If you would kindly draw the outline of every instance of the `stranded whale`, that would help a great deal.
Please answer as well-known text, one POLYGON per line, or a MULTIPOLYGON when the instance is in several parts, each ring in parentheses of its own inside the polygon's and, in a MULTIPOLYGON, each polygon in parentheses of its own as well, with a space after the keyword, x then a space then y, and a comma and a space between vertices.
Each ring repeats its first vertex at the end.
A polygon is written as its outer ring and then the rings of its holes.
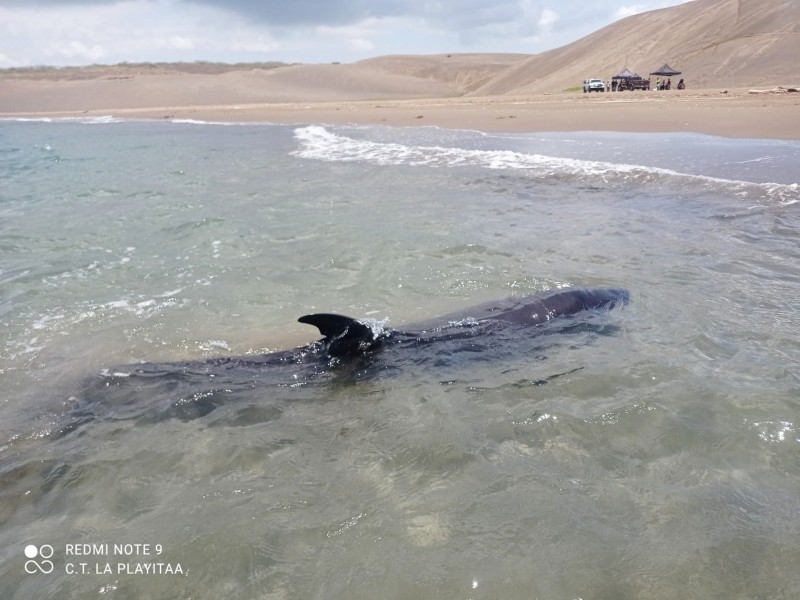
POLYGON ((609 309, 629 301, 629 292, 622 288, 579 288, 484 304, 461 312, 441 317, 434 322, 413 326, 407 332, 389 331, 373 327, 367 322, 340 315, 324 313, 306 315, 299 318, 299 322, 316 326, 324 337, 321 342, 324 353, 332 357, 351 356, 373 351, 389 344, 472 336, 471 328, 483 324, 488 334, 492 327, 503 323, 530 326, 543 325, 556 318, 574 315, 583 311, 609 309))
POLYGON ((324 338, 298 348, 265 354, 214 358, 207 360, 127 365, 107 370, 87 382, 84 388, 65 403, 66 424, 52 433, 63 436, 91 420, 153 422, 169 419, 188 420, 202 417, 223 406, 231 405, 225 412, 237 415, 217 418, 220 423, 250 424, 278 417, 283 402, 318 398, 335 392, 356 381, 405 372, 436 378, 449 369, 449 374, 470 373, 464 367, 470 361, 493 361, 504 366, 527 355, 541 356, 543 346, 529 340, 553 334, 587 331, 601 334, 608 331, 607 320, 594 318, 629 301, 629 292, 621 288, 570 288, 557 291, 487 303, 398 330, 385 328, 381 323, 327 313, 308 314, 298 321, 317 327, 324 338), (320 391, 319 386, 331 386, 328 392, 320 391))

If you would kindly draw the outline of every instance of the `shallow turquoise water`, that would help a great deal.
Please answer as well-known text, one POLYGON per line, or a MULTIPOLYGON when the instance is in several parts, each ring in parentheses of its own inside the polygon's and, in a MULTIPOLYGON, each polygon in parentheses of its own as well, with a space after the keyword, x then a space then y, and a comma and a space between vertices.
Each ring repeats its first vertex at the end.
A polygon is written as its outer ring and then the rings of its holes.
POLYGON ((160 597, 213 598, 581 598, 792 597, 799 593, 800 334, 799 143, 679 135, 567 134, 502 136, 424 129, 135 122, 6 122, 0 123, 0 412, 0 529, 3 539, 0 585, 6 598, 160 597), (140 361, 178 361, 257 353, 309 343, 316 333, 295 320, 308 312, 331 311, 383 320, 395 328, 484 301, 570 285, 619 285, 630 289, 633 303, 610 316, 609 332, 513 339, 479 354, 422 365, 400 362, 391 374, 366 378, 335 370, 311 385, 231 376, 221 408, 196 419, 149 420, 159 395, 142 389, 107 398, 107 416, 63 437, 53 436, 102 369, 140 361), (26 573, 26 545, 53 549, 52 572, 26 573), (136 564, 180 564, 183 574, 149 574, 136 564), (115 553, 114 544, 151 544, 149 554, 115 553))

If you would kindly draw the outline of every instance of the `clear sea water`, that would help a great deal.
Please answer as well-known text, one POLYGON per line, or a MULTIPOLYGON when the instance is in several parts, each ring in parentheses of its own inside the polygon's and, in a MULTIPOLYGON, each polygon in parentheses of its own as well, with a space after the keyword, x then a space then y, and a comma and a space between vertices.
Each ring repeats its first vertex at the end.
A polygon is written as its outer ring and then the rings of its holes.
POLYGON ((0 123, 0 595, 7 599, 148 598, 219 599, 573 599, 798 598, 800 586, 800 143, 673 134, 592 133, 500 135, 438 129, 79 119, 0 123), (123 387, 104 396, 104 377, 118 365, 256 354, 300 346, 318 337, 296 318, 310 312, 338 312, 398 327, 487 301, 565 286, 626 286, 633 302, 607 316, 608 328, 510 340, 461 355, 403 362, 384 374, 335 367, 308 382, 283 371, 258 375, 233 371, 222 385, 185 395, 181 387, 123 387), (207 393, 219 403, 206 415, 164 416, 163 407, 195 402, 207 393), (90 389, 98 418, 60 436, 90 389))

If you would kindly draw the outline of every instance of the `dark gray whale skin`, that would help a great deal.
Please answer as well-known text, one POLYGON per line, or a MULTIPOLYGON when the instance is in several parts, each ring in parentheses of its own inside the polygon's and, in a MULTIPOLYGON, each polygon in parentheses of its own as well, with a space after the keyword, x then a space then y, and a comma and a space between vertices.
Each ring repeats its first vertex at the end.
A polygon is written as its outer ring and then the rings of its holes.
POLYGON ((623 288, 570 288, 562 290, 486 303, 429 321, 409 326, 403 330, 384 330, 366 321, 331 313, 319 313, 300 316, 299 322, 317 327, 324 338, 295 349, 259 355, 223 357, 199 361, 164 363, 146 363, 117 368, 116 372, 139 375, 172 371, 203 373, 225 372, 230 370, 261 371, 271 367, 328 364, 331 359, 339 359, 340 363, 356 357, 370 356, 394 347, 420 348, 433 343, 495 335, 506 327, 540 328, 563 317, 569 317, 588 311, 606 311, 629 302, 629 292, 623 288))
POLYGON ((189 420, 204 416, 222 406, 232 403, 240 408, 227 410, 242 413, 242 421, 252 422, 254 414, 279 414, 281 402, 301 397, 311 399, 320 397, 319 386, 348 386, 357 381, 405 371, 418 372, 427 369, 440 373, 448 367, 457 371, 469 360, 503 361, 538 349, 526 339, 534 336, 565 333, 590 322, 593 315, 627 303, 629 292, 621 288, 569 288, 557 291, 487 303, 399 330, 385 330, 376 323, 328 313, 311 314, 300 317, 298 321, 317 327, 324 338, 301 347, 267 354, 213 358, 208 360, 127 365, 105 370, 100 377, 93 377, 65 404, 67 421, 53 435, 65 435, 91 420, 154 422, 170 419, 189 420))
POLYGON ((371 327, 362 321, 334 314, 313 314, 300 317, 299 322, 317 326, 324 337, 321 343, 325 354, 332 357, 352 356, 369 352, 393 343, 458 337, 467 335, 470 328, 481 323, 488 324, 512 324, 531 327, 543 325, 555 319, 591 310, 608 310, 618 305, 625 305, 629 300, 629 292, 623 288, 571 288, 563 290, 520 298, 487 303, 441 317, 433 321, 410 326, 407 332, 392 331, 376 333, 371 327))
MULTIPOLYGON (((272 366, 300 364, 367 355, 395 346, 419 346, 442 341, 491 335, 506 326, 536 327, 545 325, 562 317, 568 317, 587 311, 604 311, 629 302, 629 292, 623 288, 569 288, 563 290, 485 303, 425 322, 412 325, 402 331, 377 329, 367 321, 331 313, 318 313, 301 316, 298 321, 318 328, 323 338, 306 346, 267 354, 216 358, 203 361, 180 362, 161 364, 159 368, 172 366, 176 369, 204 371, 208 369, 261 369, 272 366)), ((149 362, 127 368, 140 373, 149 369, 149 362)))

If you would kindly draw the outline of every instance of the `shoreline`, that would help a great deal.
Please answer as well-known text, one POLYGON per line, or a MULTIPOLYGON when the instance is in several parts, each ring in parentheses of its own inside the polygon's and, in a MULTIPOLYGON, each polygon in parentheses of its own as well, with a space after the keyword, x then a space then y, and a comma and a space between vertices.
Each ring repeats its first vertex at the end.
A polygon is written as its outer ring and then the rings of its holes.
POLYGON ((0 104, 0 119, 108 117, 136 119, 187 119, 223 122, 257 122, 283 124, 334 124, 385 125, 395 127, 424 126, 503 133, 606 131, 652 133, 683 132, 738 138, 800 140, 800 94, 766 91, 756 94, 749 90, 731 90, 707 90, 583 93, 565 93, 549 95, 473 97, 469 96, 423 99, 389 99, 336 101, 191 104, 165 102, 158 106, 125 106, 125 101, 116 97, 102 98, 94 107, 81 110, 59 110, 56 105, 44 110, 31 111, 5 103, 0 104))

